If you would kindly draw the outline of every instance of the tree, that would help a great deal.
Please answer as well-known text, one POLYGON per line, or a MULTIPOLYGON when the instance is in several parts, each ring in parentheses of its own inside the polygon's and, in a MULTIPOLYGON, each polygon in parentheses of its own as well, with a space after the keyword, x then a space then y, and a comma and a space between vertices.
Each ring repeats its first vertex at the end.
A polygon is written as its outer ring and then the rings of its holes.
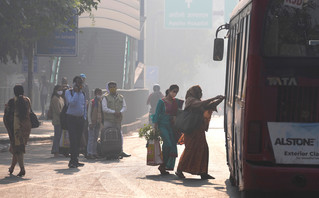
POLYGON ((15 63, 22 60, 23 53, 28 59, 28 96, 32 98, 32 93, 33 65, 32 61, 34 53, 35 44, 38 39, 51 33, 57 31, 63 31, 75 28, 72 18, 75 15, 79 15, 84 12, 89 12, 93 9, 97 9, 97 6, 100 0, 0 0, 0 61, 6 64, 10 58, 15 63))

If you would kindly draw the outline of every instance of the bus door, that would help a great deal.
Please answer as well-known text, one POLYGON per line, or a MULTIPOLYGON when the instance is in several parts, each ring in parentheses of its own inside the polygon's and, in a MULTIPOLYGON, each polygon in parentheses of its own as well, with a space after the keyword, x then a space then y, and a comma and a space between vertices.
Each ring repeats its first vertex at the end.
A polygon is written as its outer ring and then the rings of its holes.
POLYGON ((236 185, 237 178, 236 157, 236 148, 234 130, 234 112, 235 86, 236 70, 238 43, 238 37, 237 32, 238 28, 238 24, 232 20, 230 27, 230 33, 229 38, 227 67, 226 86, 225 117, 226 121, 226 127, 225 125, 226 133, 226 142, 228 158, 228 163, 230 171, 230 180, 233 185, 236 185))
POLYGON ((237 163, 239 184, 241 184, 242 174, 243 149, 244 127, 245 100, 246 75, 247 69, 247 57, 248 51, 249 35, 250 15, 247 15, 240 19, 239 27, 239 31, 237 35, 238 50, 236 51, 238 52, 236 76, 235 96, 234 113, 235 117, 234 122, 234 127, 236 155, 236 159, 237 163))

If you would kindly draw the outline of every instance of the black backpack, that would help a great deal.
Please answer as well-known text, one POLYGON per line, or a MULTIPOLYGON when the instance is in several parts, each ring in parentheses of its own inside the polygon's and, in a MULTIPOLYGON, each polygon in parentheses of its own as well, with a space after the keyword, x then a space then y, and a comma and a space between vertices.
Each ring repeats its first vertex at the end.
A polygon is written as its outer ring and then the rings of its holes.
MULTIPOLYGON (((68 107, 68 103, 67 105, 66 101, 63 107, 61 112, 60 113, 60 121, 61 129, 66 130, 68 130, 67 119, 67 114, 66 114, 68 107)), ((73 98, 73 92, 74 91, 70 90, 70 91, 73 98)))

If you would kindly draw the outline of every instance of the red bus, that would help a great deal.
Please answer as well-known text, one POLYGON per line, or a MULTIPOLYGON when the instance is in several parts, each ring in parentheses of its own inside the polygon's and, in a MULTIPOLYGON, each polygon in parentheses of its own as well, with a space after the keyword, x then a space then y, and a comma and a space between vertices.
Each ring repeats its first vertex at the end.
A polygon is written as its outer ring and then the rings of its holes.
MULTIPOLYGON (((215 35, 218 37, 218 32, 223 29, 228 29, 227 37, 228 41, 225 92, 225 106, 224 123, 228 166, 230 171, 230 182, 238 187, 244 194, 255 191, 318 191, 319 171, 319 0, 241 0, 234 9, 229 23, 219 27, 215 35)), ((217 37, 214 44, 214 60, 222 60, 223 54, 223 39, 217 37)))

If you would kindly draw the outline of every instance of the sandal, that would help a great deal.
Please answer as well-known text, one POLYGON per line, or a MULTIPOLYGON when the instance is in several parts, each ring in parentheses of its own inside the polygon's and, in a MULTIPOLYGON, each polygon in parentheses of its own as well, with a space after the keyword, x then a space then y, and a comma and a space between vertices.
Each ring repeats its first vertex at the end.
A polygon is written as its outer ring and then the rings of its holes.
POLYGON ((165 168, 164 168, 161 166, 159 166, 158 169, 160 171, 161 175, 166 175, 170 173, 166 171, 165 168))
POLYGON ((19 177, 23 177, 26 173, 25 169, 23 168, 22 167, 18 175, 16 176, 19 177))
POLYGON ((185 177, 182 171, 177 170, 175 173, 180 179, 185 179, 185 177))
POLYGON ((13 171, 14 171, 14 167, 10 166, 8 170, 10 175, 12 175, 13 171))
POLYGON ((214 179, 216 178, 206 173, 205 174, 201 174, 201 179, 204 180, 210 179, 214 179))

